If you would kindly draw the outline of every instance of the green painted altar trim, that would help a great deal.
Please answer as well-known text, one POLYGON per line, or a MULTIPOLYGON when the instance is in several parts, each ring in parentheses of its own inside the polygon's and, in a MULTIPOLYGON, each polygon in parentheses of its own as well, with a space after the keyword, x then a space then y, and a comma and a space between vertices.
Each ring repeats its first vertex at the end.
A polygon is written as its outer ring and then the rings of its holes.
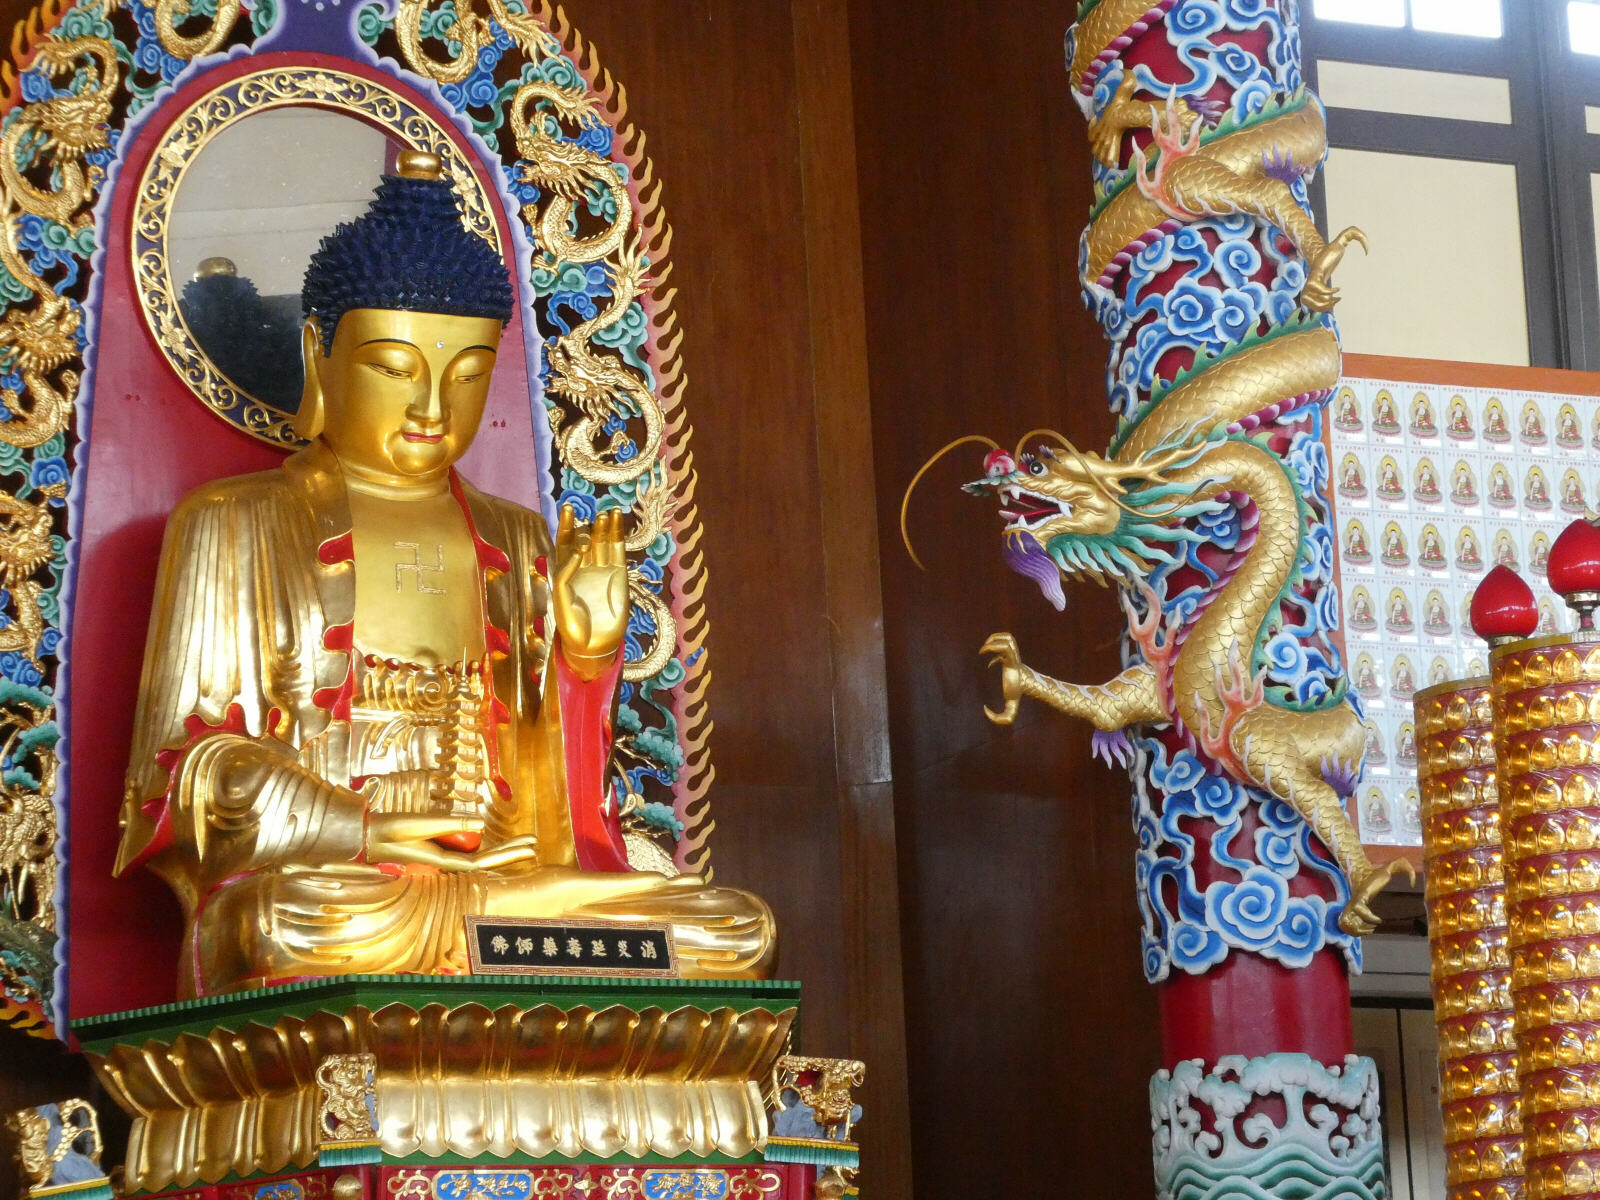
POLYGON ((136 1039, 165 1041, 201 1026, 227 1026, 259 1019, 268 1025, 280 1018, 361 1007, 375 1011, 395 1003, 411 1006, 479 1004, 492 1009, 505 1005, 530 1006, 540 1004, 601 1010, 617 1006, 674 1009, 686 1006, 781 1012, 797 1007, 801 993, 799 982, 502 975, 456 976, 414 975, 352 975, 309 980, 73 1020, 71 1028, 85 1050, 102 1054, 115 1045, 136 1039))
POLYGON ((767 1140, 765 1155, 766 1162, 791 1163, 845 1167, 853 1170, 859 1168, 859 1148, 854 1142, 841 1142, 823 1139, 772 1137, 767 1140))

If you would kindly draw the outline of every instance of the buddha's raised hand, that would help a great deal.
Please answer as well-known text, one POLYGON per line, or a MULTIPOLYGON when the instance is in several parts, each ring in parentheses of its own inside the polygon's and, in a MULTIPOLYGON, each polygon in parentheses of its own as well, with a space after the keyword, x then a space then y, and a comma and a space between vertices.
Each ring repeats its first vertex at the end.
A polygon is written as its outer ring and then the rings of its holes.
POLYGON ((628 580, 621 511, 614 509, 599 514, 592 526, 579 526, 571 505, 563 505, 558 526, 553 584, 555 620, 564 657, 581 678, 594 679, 609 665, 621 645, 628 621, 628 580))

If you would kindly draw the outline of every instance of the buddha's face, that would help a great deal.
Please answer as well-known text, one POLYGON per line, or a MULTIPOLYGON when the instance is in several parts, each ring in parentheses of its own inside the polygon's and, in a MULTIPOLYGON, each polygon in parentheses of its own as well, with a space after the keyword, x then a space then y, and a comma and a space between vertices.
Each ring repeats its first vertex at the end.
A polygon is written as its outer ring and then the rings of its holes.
POLYGON ((419 483, 439 478, 467 451, 481 421, 501 333, 497 319, 375 309, 353 309, 341 316, 327 357, 308 332, 307 375, 320 390, 323 413, 322 438, 349 472, 374 482, 419 483))

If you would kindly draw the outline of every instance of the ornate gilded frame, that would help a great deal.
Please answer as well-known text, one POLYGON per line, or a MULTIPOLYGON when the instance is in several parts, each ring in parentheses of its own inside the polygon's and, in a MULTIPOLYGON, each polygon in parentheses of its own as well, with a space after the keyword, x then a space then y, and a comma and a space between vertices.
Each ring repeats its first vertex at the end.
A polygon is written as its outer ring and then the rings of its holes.
MULTIPOLYGON (((265 0, 127 0, 43 0, 17 28, 10 64, 0 65, 0 407, 0 782, 0 1021, 47 1034, 65 1018, 52 1001, 62 982, 66 816, 71 782, 60 751, 59 696, 69 652, 62 597, 70 595, 86 436, 76 419, 92 410, 85 360, 99 320, 95 286, 111 212, 106 183, 117 175, 132 127, 157 119, 175 92, 259 49, 304 52, 325 69, 331 54, 436 100, 520 211, 509 256, 523 272, 541 384, 529 400, 551 430, 558 502, 571 503, 585 516, 618 506, 632 517, 628 545, 634 614, 615 729, 615 776, 636 865, 707 872, 710 835, 705 582, 679 343, 665 258, 671 238, 642 136, 628 121, 620 88, 551 0, 367 0, 344 6, 265 0)), ((236 414, 259 438, 285 445, 273 414, 236 414)), ((151 333, 170 342, 183 327, 166 311, 151 333)), ((219 413, 242 401, 222 400, 220 380, 207 405, 219 413)), ((170 281, 152 284, 163 307, 171 296, 170 281)))
POLYGON ((225 130, 256 113, 284 107, 313 106, 342 112, 377 126, 409 148, 437 154, 466 205, 462 223, 500 251, 500 239, 488 196, 441 125, 409 99, 373 80, 330 68, 271 68, 226 81, 189 108, 169 126, 139 181, 130 240, 135 278, 144 317, 154 339, 182 379, 213 412, 241 430, 275 446, 292 447, 301 444, 292 427, 293 415, 257 398, 228 378, 196 341, 178 306, 179 285, 171 277, 168 243, 173 205, 188 171, 211 142, 225 130))

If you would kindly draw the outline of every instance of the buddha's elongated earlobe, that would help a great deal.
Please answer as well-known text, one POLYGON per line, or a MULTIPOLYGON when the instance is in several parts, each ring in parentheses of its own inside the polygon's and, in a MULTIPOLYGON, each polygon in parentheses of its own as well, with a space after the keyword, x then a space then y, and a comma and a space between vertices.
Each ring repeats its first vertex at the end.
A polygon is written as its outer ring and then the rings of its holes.
POLYGON ((323 391, 319 373, 321 344, 316 317, 307 319, 302 331, 302 353, 304 369, 304 382, 301 402, 293 422, 296 433, 307 441, 315 439, 323 429, 325 415, 323 391))

